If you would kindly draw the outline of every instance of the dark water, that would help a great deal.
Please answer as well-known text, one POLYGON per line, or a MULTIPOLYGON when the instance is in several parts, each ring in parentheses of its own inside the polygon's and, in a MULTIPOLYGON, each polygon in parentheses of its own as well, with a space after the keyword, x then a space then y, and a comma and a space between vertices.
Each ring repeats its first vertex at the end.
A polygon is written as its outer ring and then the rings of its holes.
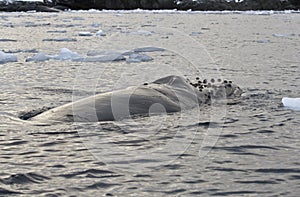
POLYGON ((249 15, 243 14, 181 14, 67 13, 55 14, 27 13, 1 13, 0 18, 0 50, 13 53, 18 56, 18 61, 0 65, 1 72, 0 79, 1 88, 0 97, 0 155, 0 196, 102 196, 168 196, 297 196, 300 191, 300 156, 299 152, 300 138, 299 130, 300 120, 300 112, 282 108, 281 101, 282 96, 299 97, 299 68, 300 14, 249 15), (190 77, 198 76, 202 78, 219 77, 232 80, 245 91, 240 102, 234 105, 204 106, 186 112, 125 120, 117 122, 43 124, 20 120, 18 117, 21 113, 46 107, 55 107, 74 100, 98 93, 151 81, 170 74, 175 74, 190 77), (38 62, 25 62, 25 59, 41 52, 53 55, 59 53, 60 48, 67 48, 85 56, 91 51, 127 50, 144 46, 165 47, 167 51, 144 52, 155 60, 137 63, 115 62, 85 62, 53 60, 38 62), (83 31, 89 31, 93 36, 78 36, 83 31), (101 29, 107 36, 95 36, 96 32, 101 29))

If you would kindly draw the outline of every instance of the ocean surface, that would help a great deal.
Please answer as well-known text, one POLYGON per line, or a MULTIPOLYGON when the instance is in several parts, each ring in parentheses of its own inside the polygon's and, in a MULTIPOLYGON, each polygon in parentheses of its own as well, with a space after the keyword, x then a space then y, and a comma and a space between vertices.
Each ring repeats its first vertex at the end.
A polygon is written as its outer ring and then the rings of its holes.
POLYGON ((84 12, 42 13, 0 13, 0 51, 16 56, 18 60, 0 64, 0 196, 206 196, 298 196, 300 192, 300 111, 284 108, 281 103, 282 97, 300 97, 300 14, 290 12, 235 12, 204 13, 182 12, 101 12, 84 12), (57 106, 92 95, 153 81, 168 75, 179 75, 194 80, 196 76, 204 79, 217 78, 231 80, 242 88, 244 93, 238 103, 230 105, 206 105, 189 111, 128 119, 112 122, 47 124, 23 120, 19 118, 24 113, 57 106), (135 56, 112 62, 120 51, 137 51, 135 56), (148 50, 140 47, 158 47, 166 50, 148 50))

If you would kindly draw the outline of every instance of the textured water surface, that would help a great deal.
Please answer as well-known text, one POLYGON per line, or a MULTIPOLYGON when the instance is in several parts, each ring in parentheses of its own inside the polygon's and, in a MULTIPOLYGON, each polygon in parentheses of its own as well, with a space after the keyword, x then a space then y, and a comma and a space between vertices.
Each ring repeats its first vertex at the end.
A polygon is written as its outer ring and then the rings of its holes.
POLYGON ((299 138, 300 112, 281 107, 281 97, 300 97, 299 59, 300 23, 299 14, 248 15, 238 14, 205 14, 101 13, 42 13, 0 13, 0 50, 18 56, 18 61, 0 65, 1 72, 0 79, 1 88, 0 95, 0 195, 48 196, 92 196, 97 195, 112 196, 116 195, 157 196, 171 195, 198 196, 297 196, 300 191, 300 171, 299 138), (185 76, 192 79, 196 76, 210 79, 211 77, 232 80, 245 91, 239 103, 233 105, 203 106, 190 111, 124 120, 116 122, 43 124, 19 119, 20 114, 38 109, 54 107, 91 95, 152 81, 171 74, 185 76), (58 54, 61 48, 65 48, 84 56, 130 50, 145 46, 164 47, 166 51, 140 52, 154 59, 150 61, 116 61, 112 62, 63 60, 33 61, 24 61, 40 52, 52 55, 58 54), (105 34, 98 35, 99 30, 105 34))

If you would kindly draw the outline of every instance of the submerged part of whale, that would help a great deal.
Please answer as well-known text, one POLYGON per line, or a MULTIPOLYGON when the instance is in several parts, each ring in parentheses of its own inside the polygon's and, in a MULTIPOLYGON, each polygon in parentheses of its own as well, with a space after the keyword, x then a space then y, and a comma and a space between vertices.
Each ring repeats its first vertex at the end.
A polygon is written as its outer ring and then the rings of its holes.
POLYGON ((140 86, 128 87, 128 88, 100 94, 96 95, 51 109, 29 119, 29 120, 46 122, 50 121, 71 122, 85 122, 106 121, 119 120, 133 116, 140 115, 147 115, 152 114, 177 112, 183 110, 191 109, 201 104, 210 103, 212 99, 221 99, 239 97, 242 92, 240 88, 232 83, 221 83, 208 86, 200 83, 194 84, 182 77, 178 76, 168 76, 140 86))

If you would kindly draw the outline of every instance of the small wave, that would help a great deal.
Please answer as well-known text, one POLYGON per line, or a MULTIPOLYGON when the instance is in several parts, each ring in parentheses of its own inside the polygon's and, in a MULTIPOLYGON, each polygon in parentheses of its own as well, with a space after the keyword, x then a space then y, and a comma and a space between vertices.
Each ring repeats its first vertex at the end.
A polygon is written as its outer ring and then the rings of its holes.
POLYGON ((174 190, 162 192, 168 195, 173 195, 181 193, 187 191, 184 189, 176 189, 174 190))
POLYGON ((1 195, 5 196, 10 195, 22 194, 22 193, 11 190, 10 190, 0 187, 0 195, 3 196, 1 195))
POLYGON ((8 146, 17 146, 22 145, 28 143, 28 141, 22 140, 17 140, 17 141, 2 143, 1 144, 1 145, 8 146))
POLYGON ((67 30, 50 30, 48 31, 46 32, 48 33, 67 33, 67 30))
POLYGON ((0 42, 17 42, 17 40, 11 39, 0 39, 0 42))
POLYGON ((240 136, 233 134, 223 134, 225 135, 220 135, 221 138, 236 138, 240 136))
POLYGON ((179 169, 183 167, 184 167, 184 165, 178 164, 167 164, 169 165, 164 165, 163 168, 174 170, 179 169))
POLYGON ((120 185, 121 184, 108 183, 102 182, 99 182, 95 183, 91 185, 87 186, 87 189, 93 189, 108 188, 114 186, 120 185))
POLYGON ((241 195, 245 195, 256 194, 254 195, 259 194, 267 193, 265 192, 253 191, 249 190, 245 190, 243 191, 234 191, 222 192, 218 192, 211 194, 214 196, 228 196, 237 195, 235 196, 241 195))
POLYGON ((288 168, 262 168, 260 169, 253 170, 256 172, 265 173, 300 173, 300 169, 288 168))
POLYGON ((144 139, 138 139, 136 140, 124 140, 115 142, 111 142, 111 143, 120 145, 133 146, 141 146, 142 143, 146 142, 150 142, 150 140, 144 139))
POLYGON ((247 170, 243 170, 239 169, 229 168, 215 167, 207 167, 210 169, 218 171, 231 172, 247 172, 247 170))
POLYGON ((192 124, 184 127, 190 128, 193 127, 197 127, 200 126, 198 127, 210 128, 208 127, 212 128, 216 128, 224 126, 222 124, 222 123, 215 122, 209 121, 202 121, 204 122, 199 122, 195 124, 192 124))
POLYGON ((113 172, 108 170, 92 169, 88 169, 88 170, 79 171, 75 172, 67 173, 69 174, 65 174, 59 175, 66 178, 70 178, 75 177, 81 175, 107 175, 105 176, 110 175, 112 176, 117 175, 113 172))
POLYGON ((47 177, 46 176, 35 173, 29 172, 31 173, 24 173, 14 174, 8 177, 1 180, 0 181, 5 184, 9 185, 14 184, 25 184, 36 183, 40 183, 44 181, 51 179, 47 177))
POLYGON ((278 148, 273 147, 269 146, 253 145, 242 145, 240 146, 234 146, 218 147, 219 146, 212 147, 208 147, 206 148, 211 148, 217 150, 226 150, 236 152, 242 152, 248 149, 267 149, 278 150, 278 148))
POLYGON ((59 93, 68 94, 72 94, 73 92, 73 90, 71 89, 57 88, 41 87, 34 87, 32 88, 37 89, 43 91, 52 92, 59 93))
POLYGON ((289 179, 292 180, 300 180, 300 175, 292 175, 292 177, 291 175, 289 179))
POLYGON ((253 180, 249 181, 235 181, 236 183, 247 184, 279 184, 279 183, 278 181, 268 180, 253 180))
POLYGON ((274 133, 276 132, 272 130, 268 130, 266 129, 264 130, 260 130, 256 132, 258 133, 265 134, 274 133))
POLYGON ((261 150, 265 149, 268 150, 279 150, 279 148, 269 146, 253 145, 242 145, 240 146, 228 146, 224 147, 218 146, 207 146, 203 148, 208 149, 209 149, 217 151, 227 151, 231 153, 231 154, 244 155, 251 155, 261 157, 266 156, 260 153, 257 153, 257 152, 258 149, 261 153, 261 150), (256 152, 252 152, 252 151, 256 151, 256 152))
POLYGON ((43 39, 42 41, 43 41, 46 42, 44 41, 53 42, 77 42, 77 39, 73 38, 51 38, 47 39, 43 39))

